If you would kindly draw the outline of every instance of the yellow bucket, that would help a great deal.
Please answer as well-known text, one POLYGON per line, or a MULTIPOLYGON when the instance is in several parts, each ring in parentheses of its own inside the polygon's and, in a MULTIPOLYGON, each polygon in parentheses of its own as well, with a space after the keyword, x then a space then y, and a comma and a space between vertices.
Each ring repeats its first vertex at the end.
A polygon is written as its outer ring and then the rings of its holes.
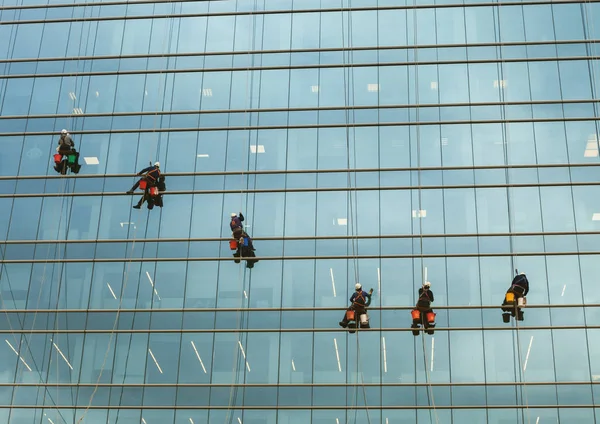
POLYGON ((515 301, 515 297, 514 293, 509 292, 507 293, 506 294, 506 302, 510 303, 515 301))

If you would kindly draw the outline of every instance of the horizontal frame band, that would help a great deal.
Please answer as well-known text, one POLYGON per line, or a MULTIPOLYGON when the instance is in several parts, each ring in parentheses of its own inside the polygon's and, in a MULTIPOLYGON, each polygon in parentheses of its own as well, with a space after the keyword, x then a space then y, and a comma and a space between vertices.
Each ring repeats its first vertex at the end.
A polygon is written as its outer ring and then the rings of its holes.
MULTIPOLYGON (((198 57, 216 56, 266 54, 292 54, 341 52, 368 51, 405 50, 443 48, 468 48, 491 47, 535 46, 544 45, 595 44, 600 43, 600 38, 573 40, 533 41, 512 41, 502 42, 439 44, 422 44, 387 46, 349 46, 321 48, 283 49, 248 50, 205 52, 157 53, 139 54, 85 56, 55 57, 0 59, 0 63, 46 62, 61 61, 100 60, 124 59, 161 58, 198 57)), ((138 0, 135 4, 143 3, 138 0)))
POLYGON ((80 404, 78 405, 23 405, 14 404, 10 405, 0 405, 0 409, 18 409, 71 410, 75 409, 80 410, 88 409, 93 410, 137 410, 141 411, 156 410, 257 410, 289 410, 293 411, 310 410, 404 410, 441 410, 502 409, 596 409, 598 405, 590 404, 525 404, 503 405, 484 404, 476 405, 408 405, 402 406, 396 405, 392 406, 374 405, 371 404, 367 406, 359 404, 350 406, 346 405, 342 406, 316 406, 312 405, 302 406, 275 405, 269 406, 246 406, 238 405, 234 406, 224 405, 208 405, 204 406, 192 405, 147 405, 141 406, 117 405, 107 405, 109 406, 80 404))
MULTIPOLYGON (((86 313, 90 314, 113 313, 155 313, 159 312, 170 313, 203 313, 226 312, 308 312, 331 311, 339 311, 346 310, 348 307, 282 307, 230 308, 226 307, 216 308, 203 308, 183 307, 181 308, 123 308, 117 309, 113 308, 99 309, 3 309, 1 313, 15 313, 20 314, 35 313, 54 313, 58 314, 69 313, 86 313)), ((528 304, 521 307, 523 309, 542 309, 565 308, 600 308, 600 304, 582 304, 528 304)), ((435 305, 434 310, 468 310, 501 309, 500 305, 435 305)), ((376 311, 409 311, 414 309, 414 306, 372 306, 367 309, 371 312, 376 311)))
MULTIPOLYGON (((252 329, 248 328, 222 329, 107 329, 100 330, 96 329, 20 329, 5 330, 7 333, 16 334, 95 334, 208 334, 271 333, 347 333, 348 331, 338 327, 336 328, 284 328, 268 329, 260 328, 252 329)), ((600 325, 567 325, 555 326, 549 325, 545 326, 491 327, 492 326, 471 327, 435 327, 435 331, 449 332, 460 331, 524 331, 547 330, 591 330, 600 329, 600 325)), ((356 333, 371 332, 411 332, 417 330, 409 327, 372 328, 365 329, 357 329, 356 333)), ((407 316, 406 322, 411 322, 410 316, 407 316)), ((497 310, 501 311, 499 305, 497 310)), ((419 331, 426 331, 421 328, 419 331)))
MULTIPOLYGON (((502 1, 494 2, 472 3, 425 4, 386 6, 343 7, 335 8, 325 8, 274 10, 255 10, 224 12, 202 13, 176 14, 136 15, 124 16, 90 17, 27 20, 5 21, 0 21, 0 25, 72 22, 83 22, 115 20, 165 19, 197 17, 236 16, 254 16, 280 14, 295 14, 341 12, 385 11, 400 10, 431 9, 454 8, 487 7, 500 7, 536 5, 567 4, 588 4, 597 3, 599 0, 589 0, 585 2, 573 0, 556 0, 550 1, 546 0, 536 1, 526 0, 521 2, 514 1, 510 2, 502 1)), ((103 2, 90 4, 84 3, 78 5, 82 7, 94 5, 111 5, 103 2)), ((131 5, 136 3, 126 2, 119 2, 123 5, 131 5)), ((0 10, 8 10, 12 6, 4 6, 0 10)), ((139 3, 144 3, 144 0, 140 0, 139 3)), ((194 0, 182 0, 185 2, 194 0)), ((153 0, 147 3, 154 3, 153 0)), ((47 7, 52 5, 44 5, 47 7)))
MULTIPOLYGON (((590 251, 568 252, 563 251, 561 252, 516 252, 494 253, 457 253, 431 254, 362 255, 317 255, 295 256, 256 256, 252 259, 263 261, 308 260, 349 260, 372 259, 380 260, 391 259, 413 259, 436 258, 444 259, 455 258, 507 257, 558 256, 591 256, 600 255, 600 251, 590 251)), ((181 257, 177 258, 169 257, 160 257, 156 258, 101 258, 79 259, 34 259, 28 260, 6 259, 0 260, 0 264, 43 264, 76 263, 136 263, 169 262, 202 262, 233 261, 234 257, 181 257)), ((251 258, 245 257, 235 258, 243 261, 251 258)))
POLYGON ((435 65, 483 64, 498 63, 548 62, 593 61, 600 60, 600 56, 567 56, 563 57, 504 58, 485 59, 443 60, 419 61, 351 63, 274 66, 233 67, 213 68, 154 69, 103 71, 77 72, 44 73, 40 74, 0 74, 0 79, 52 78, 65 77, 81 78, 85 77, 119 75, 133 75, 168 74, 189 73, 242 72, 264 71, 316 69, 361 68, 369 67, 373 68, 392 67, 401 67, 435 65))
MULTIPOLYGON (((338 187, 294 188, 250 189, 241 188, 236 190, 232 189, 228 190, 180 190, 161 192, 165 195, 179 195, 226 194, 241 194, 304 193, 342 192, 383 191, 405 191, 468 189, 519 188, 575 187, 589 187, 600 186, 600 181, 596 182, 559 182, 537 183, 491 184, 436 185, 420 186, 391 186, 369 187, 338 187)), ((125 196, 133 196, 142 195, 142 192, 131 194, 124 192, 67 192, 59 193, 24 193, 0 194, 0 199, 5 198, 50 198, 104 196, 102 197, 125 196)))
POLYGON ((567 381, 563 382, 479 382, 421 383, 354 383, 352 382, 344 383, 244 383, 225 384, 223 383, 97 383, 46 383, 42 382, 38 383, 0 383, 0 387, 110 387, 135 387, 146 388, 161 387, 196 388, 208 387, 213 388, 228 387, 251 388, 255 387, 266 388, 293 388, 316 387, 355 387, 359 386, 372 387, 426 387, 430 386, 437 387, 469 387, 492 386, 567 386, 596 385, 600 384, 600 381, 567 381))
MULTIPOLYGON (((228 114, 262 113, 301 112, 341 111, 348 110, 377 110, 431 108, 478 107, 497 106, 523 106, 577 104, 597 104, 600 99, 566 99, 562 100, 547 100, 480 102, 464 103, 446 103, 398 104, 366 105, 314 106, 316 107, 264 108, 234 109, 188 110, 118 112, 71 114, 47 114, 13 115, 0 116, 0 120, 34 119, 69 118, 118 117, 141 116, 160 116, 228 114)), ((76 130, 70 133, 77 134, 76 130)))
MULTIPOLYGON (((354 123, 319 124, 303 125, 266 125, 244 126, 208 127, 160 128, 117 129, 103 130, 91 130, 71 131, 71 135, 96 134, 131 134, 154 133, 199 132, 234 131, 282 130, 299 129, 360 128, 375 127, 431 126, 450 125, 506 124, 556 122, 591 122, 600 121, 600 116, 592 117, 571 117, 549 118, 505 119, 429 121, 413 121, 354 123)), ((0 137, 11 136, 42 136, 46 135, 57 136, 57 131, 37 131, 33 132, 0 132, 0 137)), ((73 115, 74 119, 79 115, 73 115)))
MULTIPOLYGON (((556 236, 573 236, 600 235, 600 231, 567 231, 565 232, 519 232, 485 233, 417 234, 395 234, 373 235, 345 235, 323 236, 293 236, 271 237, 253 237, 253 241, 288 241, 351 240, 390 239, 441 238, 473 238, 496 237, 533 237, 556 236)), ((118 239, 73 239, 51 240, 47 239, 41 240, 0 240, 0 245, 15 245, 60 244, 64 243, 75 244, 118 243, 132 243, 134 239, 128 239, 120 238, 118 239)), ((232 237, 222 237, 220 238, 136 238, 135 243, 162 243, 213 242, 229 241, 232 237)))

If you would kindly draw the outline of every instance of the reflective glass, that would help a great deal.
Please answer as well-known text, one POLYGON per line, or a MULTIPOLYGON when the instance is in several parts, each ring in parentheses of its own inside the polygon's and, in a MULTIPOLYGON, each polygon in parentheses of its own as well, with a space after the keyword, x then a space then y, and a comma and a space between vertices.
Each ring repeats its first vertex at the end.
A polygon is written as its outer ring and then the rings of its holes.
POLYGON ((70 422, 167 424, 250 423, 381 423, 479 422, 497 423, 595 422, 600 370, 598 261, 600 221, 598 116, 597 3, 488 3, 477 1, 295 0, 145 3, 9 0, 0 7, 0 207, 0 329, 3 333, 0 421, 10 423, 70 422), (370 329, 348 332, 346 313, 357 283, 373 292, 368 311, 370 329), (420 318, 435 320, 435 332, 414 327, 413 309, 424 283, 431 283, 434 317, 421 310, 420 318), (525 272, 530 283, 526 305, 516 306, 505 298, 515 274, 525 272), (157 160, 165 184, 157 197, 135 185, 157 160), (231 215, 242 213, 249 246, 240 250, 231 232, 231 215), (81 168, 57 151, 61 129, 69 131, 81 168))

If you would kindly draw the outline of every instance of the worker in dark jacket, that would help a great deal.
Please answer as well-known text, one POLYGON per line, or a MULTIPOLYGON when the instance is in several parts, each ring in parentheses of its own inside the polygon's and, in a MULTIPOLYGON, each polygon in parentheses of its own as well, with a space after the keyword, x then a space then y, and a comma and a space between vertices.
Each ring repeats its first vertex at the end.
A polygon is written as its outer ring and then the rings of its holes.
POLYGON ((431 335, 434 334, 435 322, 435 317, 436 315, 431 308, 431 304, 434 300, 434 295, 430 288, 432 283, 426 281, 418 291, 418 299, 415 308, 411 311, 412 321, 411 328, 414 336, 419 336, 421 327, 426 333, 431 335))
POLYGON ((434 300, 434 296, 432 291, 430 290, 431 284, 430 282, 425 282, 418 292, 419 295, 416 307, 421 311, 426 313, 427 312, 431 312, 431 304, 434 300))
POLYGON ((529 283, 525 273, 521 273, 516 275, 513 280, 511 284, 511 288, 513 292, 519 296, 523 297, 527 295, 529 290, 529 283))
POLYGON ((242 222, 244 221, 244 217, 242 213, 240 211, 239 214, 233 213, 231 213, 230 229, 231 229, 234 238, 238 238, 240 237, 242 232, 243 232, 243 226, 242 222))
POLYGON ((61 130, 61 136, 58 142, 57 152, 64 154, 67 154, 75 150, 75 145, 70 135, 66 129, 61 130))
POLYGON ((131 189, 126 194, 133 194, 135 190, 139 187, 142 180, 145 180, 148 186, 152 187, 155 186, 160 176, 160 163, 155 161, 154 165, 143 169, 136 175, 144 177, 137 181, 131 189))
POLYGON ((230 230, 231 228, 233 239, 238 240, 242 238, 246 238, 248 243, 248 247, 253 251, 255 251, 253 244, 252 239, 247 233, 244 229, 242 223, 245 219, 242 213, 240 211, 238 214, 234 213, 231 213, 230 230))
MULTIPOLYGON (((372 288, 368 293, 362 290, 362 286, 359 282, 355 286, 355 291, 350 298, 351 305, 347 310, 353 310, 355 313, 356 322, 360 322, 359 321, 358 317, 363 314, 367 314, 366 309, 369 305, 370 306, 373 290, 372 288)), ((345 312, 343 320, 339 322, 339 325, 345 328, 348 326, 348 320, 345 312)))
POLYGON ((516 275, 512 281, 511 286, 507 291, 502 305, 503 315, 503 322, 507 323, 510 322, 510 316, 514 317, 520 321, 524 320, 524 313, 521 308, 526 302, 526 296, 529 291, 529 282, 524 272, 516 275))

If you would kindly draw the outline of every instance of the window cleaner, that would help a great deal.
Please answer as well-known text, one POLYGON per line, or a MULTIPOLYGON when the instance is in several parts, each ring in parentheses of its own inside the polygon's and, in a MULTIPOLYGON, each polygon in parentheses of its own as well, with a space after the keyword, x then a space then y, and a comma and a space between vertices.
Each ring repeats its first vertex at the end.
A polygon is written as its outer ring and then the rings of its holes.
POLYGON ((62 129, 60 137, 58 141, 58 146, 56 149, 57 153, 53 156, 55 164, 54 170, 59 173, 64 176, 69 168, 73 173, 77 174, 81 167, 78 162, 79 157, 79 153, 76 151, 74 142, 66 129, 62 129))
POLYGON ((429 334, 434 334, 435 320, 436 315, 431 308, 431 304, 434 300, 433 292, 430 290, 431 284, 427 280, 419 290, 419 297, 415 308, 411 312, 413 322, 411 326, 413 335, 418 337, 421 326, 429 334))
POLYGON ((163 194, 166 190, 165 176, 161 175, 158 180, 155 186, 149 187, 145 181, 140 181, 139 187, 144 190, 144 194, 137 204, 132 207, 136 209, 140 209, 144 202, 147 202, 147 209, 152 210, 155 205, 162 208, 163 206, 163 194))
POLYGON ((242 213, 231 213, 230 228, 232 232, 232 240, 230 240, 230 249, 235 252, 233 255, 235 263, 239 263, 241 259, 246 259, 246 268, 253 268, 254 264, 258 262, 258 260, 254 259, 256 257, 252 239, 244 229, 242 223, 245 219, 242 213))
POLYGON ((506 292, 502 307, 503 315, 502 313, 503 322, 506 323, 510 322, 510 316, 514 317, 520 321, 524 321, 524 313, 521 308, 526 305, 526 296, 529 291, 529 283, 525 273, 519 273, 516 270, 517 274, 512 281, 510 288, 506 292))
POLYGON ((355 286, 355 291, 350 298, 351 305, 345 312, 343 320, 339 322, 339 325, 344 328, 351 328, 350 333, 354 333, 353 329, 359 328, 370 328, 369 319, 366 308, 371 304, 373 289, 371 289, 368 293, 362 290, 362 285, 358 282, 355 286))
POLYGON ((153 166, 150 166, 141 170, 137 175, 143 177, 134 184, 134 185, 126 194, 133 194, 136 189, 141 186, 143 181, 145 182, 144 188, 142 189, 146 190, 150 187, 155 187, 160 175, 160 162, 155 162, 153 166))

